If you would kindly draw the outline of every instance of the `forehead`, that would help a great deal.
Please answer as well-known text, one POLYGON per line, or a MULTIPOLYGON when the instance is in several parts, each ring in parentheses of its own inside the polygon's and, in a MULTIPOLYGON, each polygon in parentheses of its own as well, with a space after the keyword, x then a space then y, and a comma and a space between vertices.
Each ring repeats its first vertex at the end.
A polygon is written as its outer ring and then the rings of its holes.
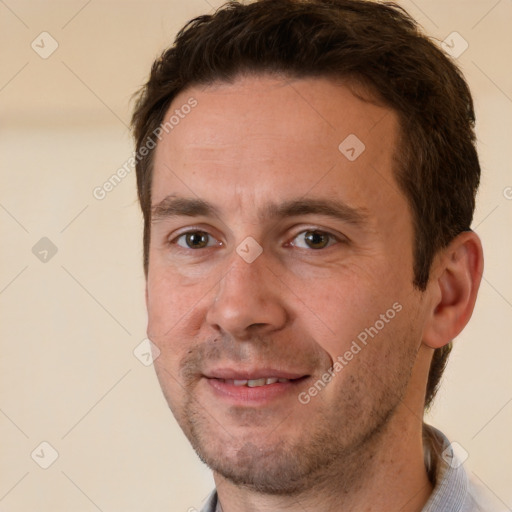
POLYGON ((216 195, 220 206, 240 212, 242 202, 247 212, 252 207, 310 196, 318 198, 341 199, 347 204, 364 209, 370 206, 383 206, 391 201, 404 202, 393 175, 398 125, 396 114, 391 110, 355 96, 347 85, 322 78, 288 79, 266 76, 246 76, 231 82, 186 89, 175 98, 164 118, 164 122, 174 115, 175 122, 157 145, 154 163, 152 203, 157 204, 170 194, 212 199, 216 195), (196 105, 191 109, 182 107, 192 102, 196 105))

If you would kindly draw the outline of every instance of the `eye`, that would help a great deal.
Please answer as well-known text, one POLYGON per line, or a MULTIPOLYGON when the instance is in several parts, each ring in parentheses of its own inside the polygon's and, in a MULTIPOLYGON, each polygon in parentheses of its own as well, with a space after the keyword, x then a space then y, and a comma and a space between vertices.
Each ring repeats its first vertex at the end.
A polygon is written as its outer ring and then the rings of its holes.
POLYGON ((190 231, 180 235, 172 242, 181 247, 185 249, 201 249, 221 244, 219 242, 207 233, 203 231, 190 231))
POLYGON ((329 233, 323 231, 317 230, 308 230, 300 233, 294 238, 290 244, 296 247, 310 249, 323 249, 338 242, 335 236, 329 233))

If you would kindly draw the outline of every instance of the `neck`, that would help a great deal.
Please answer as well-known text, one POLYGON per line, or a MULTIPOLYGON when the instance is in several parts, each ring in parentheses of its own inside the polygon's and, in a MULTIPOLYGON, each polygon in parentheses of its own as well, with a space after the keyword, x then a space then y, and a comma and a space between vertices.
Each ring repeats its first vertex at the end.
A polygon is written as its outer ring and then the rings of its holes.
POLYGON ((315 478, 315 485, 310 487, 305 483, 304 490, 293 496, 277 496, 260 494, 250 488, 237 486, 215 472, 214 476, 219 499, 223 512, 282 512, 294 510, 331 512, 348 511, 367 512, 371 511, 388 512, 399 510, 403 512, 420 512, 432 491, 432 486, 428 478, 424 463, 421 412, 413 414, 405 401, 397 409, 382 432, 358 450, 354 450, 349 460, 341 460, 325 470, 324 479, 315 478))

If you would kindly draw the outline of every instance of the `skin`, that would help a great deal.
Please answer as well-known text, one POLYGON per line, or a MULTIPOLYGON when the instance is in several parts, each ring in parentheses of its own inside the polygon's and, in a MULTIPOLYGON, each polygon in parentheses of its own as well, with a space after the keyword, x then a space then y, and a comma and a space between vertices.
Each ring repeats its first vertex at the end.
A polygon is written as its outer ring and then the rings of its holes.
POLYGON ((426 382, 433 350, 449 342, 463 329, 473 310, 483 265, 481 245, 475 233, 463 233, 436 257, 427 289, 422 293, 413 287, 413 234, 411 210, 393 175, 398 126, 397 116, 389 109, 356 97, 347 85, 320 78, 292 80, 262 75, 239 77, 234 82, 186 89, 172 103, 169 114, 193 96, 198 105, 157 144, 151 200, 157 214, 152 223, 147 282, 148 336, 161 352, 154 365, 167 403, 199 456, 212 468, 223 511, 347 510, 416 511, 422 508, 432 490, 424 467, 421 433, 426 382), (212 375, 219 369, 253 372, 269 368, 304 377, 268 399, 255 400, 227 397, 214 388, 212 375), (330 200, 360 212, 359 223, 318 213, 300 213, 284 217, 264 215, 267 204, 299 200, 330 200), (395 304, 401 307, 325 386, 305 404, 298 400, 348 351, 360 333, 376 323, 395 304), (166 198, 202 199, 216 206, 219 214, 179 214, 164 207, 166 198), (356 134, 366 149, 351 162, 337 148, 349 134, 356 134), (247 237, 253 237, 263 252, 250 264, 236 251, 247 237), (305 234, 315 230, 317 244, 312 247, 305 234), (183 232, 196 232, 196 239, 184 237, 183 232))

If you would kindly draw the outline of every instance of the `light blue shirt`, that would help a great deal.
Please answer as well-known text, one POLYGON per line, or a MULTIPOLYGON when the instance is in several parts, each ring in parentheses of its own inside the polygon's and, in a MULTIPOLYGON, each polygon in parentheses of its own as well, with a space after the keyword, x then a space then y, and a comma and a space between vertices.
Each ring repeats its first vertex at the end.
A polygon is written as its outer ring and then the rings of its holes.
MULTIPOLYGON (((434 490, 421 512, 492 512, 500 509, 490 505, 488 498, 484 497, 482 491, 477 489, 474 485, 470 484, 468 476, 461 462, 454 453, 449 441, 440 431, 425 424, 425 429, 431 437, 435 439, 438 448, 426 449, 425 460, 429 474, 434 468, 434 490), (431 466, 433 460, 435 467, 431 466)), ((215 489, 209 497, 201 512, 222 512, 215 489)))

